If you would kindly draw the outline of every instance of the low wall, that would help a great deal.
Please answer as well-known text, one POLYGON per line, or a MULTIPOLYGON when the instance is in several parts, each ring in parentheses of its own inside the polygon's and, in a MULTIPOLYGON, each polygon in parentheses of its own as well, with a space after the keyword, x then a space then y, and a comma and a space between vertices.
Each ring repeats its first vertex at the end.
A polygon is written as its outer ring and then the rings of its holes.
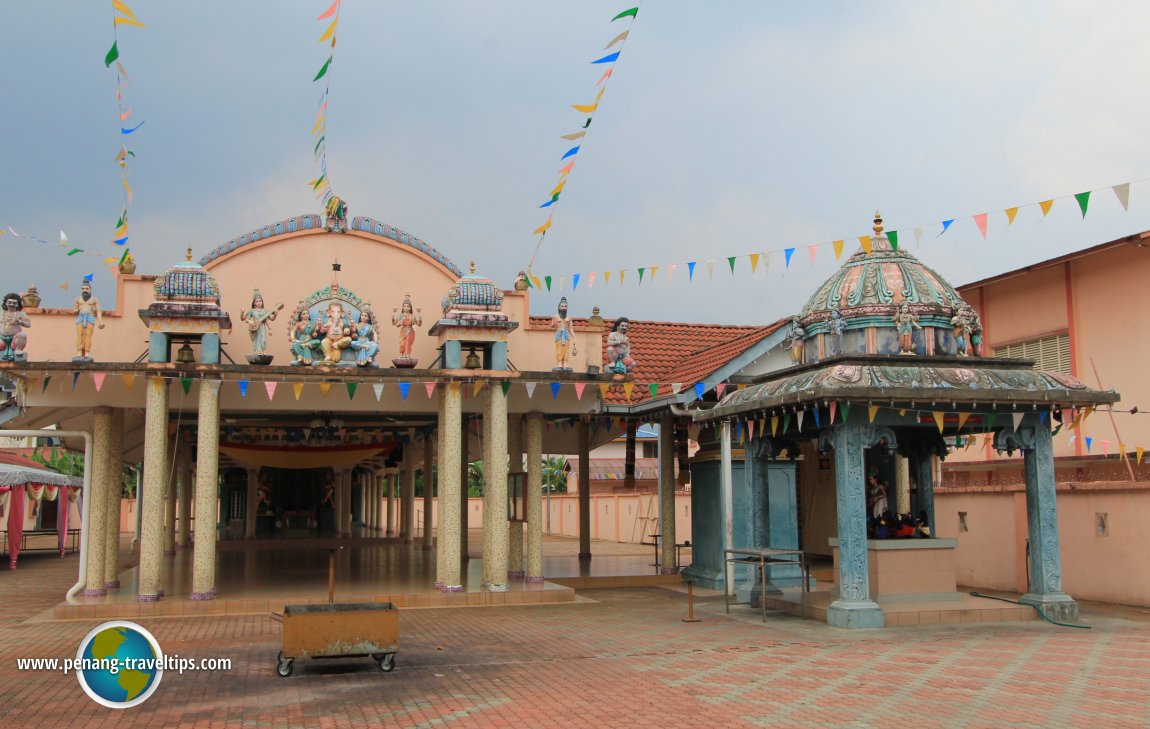
MULTIPOLYGON (((1150 607, 1150 527, 1150 485, 1143 482, 1059 483, 1057 503, 1064 592, 1077 599, 1150 607)), ((958 488, 937 492, 935 505, 938 536, 958 539, 957 576, 959 584, 970 587, 1025 592, 1027 524, 1025 494, 1022 485, 958 488)))

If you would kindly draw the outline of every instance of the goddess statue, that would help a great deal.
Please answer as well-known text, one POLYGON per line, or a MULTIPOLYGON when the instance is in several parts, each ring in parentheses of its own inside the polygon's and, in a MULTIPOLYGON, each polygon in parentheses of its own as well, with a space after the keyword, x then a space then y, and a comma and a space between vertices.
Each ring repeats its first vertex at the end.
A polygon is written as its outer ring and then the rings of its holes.
POLYGON ((911 312, 909 303, 903 300, 893 318, 899 337, 900 354, 914 354, 914 339, 913 330, 922 328, 918 321, 918 316, 911 312))
POLYGON ((293 318, 296 322, 291 330, 291 350, 293 357, 292 365, 311 365, 321 351, 321 342, 322 332, 318 311, 313 317, 301 300, 293 318))
POLYGON ((356 364, 361 367, 370 366, 374 363, 374 359, 379 350, 374 313, 365 306, 361 311, 358 323, 353 329, 350 347, 355 352, 356 364))
POLYGON ((404 299, 399 310, 393 309, 392 321, 394 326, 399 328, 399 357, 393 359, 393 364, 397 367, 414 367, 418 360, 412 355, 415 336, 415 327, 422 325, 421 309, 413 307, 409 293, 404 299))
MULTIPOLYGON (((962 304, 958 308, 951 320, 952 330, 956 345, 956 355, 961 356, 969 356, 968 345, 972 338, 974 326, 975 313, 968 304, 962 304)), ((981 345, 981 330, 979 336, 981 345)))
POLYGON ((23 313, 23 301, 18 293, 10 293, 4 296, 0 316, 0 361, 26 361, 27 356, 24 350, 28 336, 23 333, 23 328, 31 327, 31 322, 28 316, 23 313))
POLYGON ((278 304, 272 309, 266 309, 262 295, 258 288, 253 290, 251 307, 240 315, 240 320, 248 325, 253 351, 248 357, 249 364, 271 364, 272 356, 266 353, 267 339, 270 333, 270 322, 275 320, 279 312, 283 307, 282 303, 278 304))
POLYGON ((791 327, 786 343, 791 352, 792 364, 801 364, 803 360, 804 342, 805 331, 798 316, 793 316, 791 322, 791 327))

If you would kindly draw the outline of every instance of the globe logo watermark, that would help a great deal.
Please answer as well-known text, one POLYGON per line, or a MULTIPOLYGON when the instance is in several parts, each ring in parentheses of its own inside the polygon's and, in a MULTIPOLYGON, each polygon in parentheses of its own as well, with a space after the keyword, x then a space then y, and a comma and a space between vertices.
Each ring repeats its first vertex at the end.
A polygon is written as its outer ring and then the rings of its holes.
POLYGON ((158 642, 148 630, 131 621, 115 620, 102 623, 91 630, 81 642, 76 654, 75 669, 80 686, 92 700, 108 708, 123 709, 142 704, 156 691, 163 675, 165 661, 158 642))

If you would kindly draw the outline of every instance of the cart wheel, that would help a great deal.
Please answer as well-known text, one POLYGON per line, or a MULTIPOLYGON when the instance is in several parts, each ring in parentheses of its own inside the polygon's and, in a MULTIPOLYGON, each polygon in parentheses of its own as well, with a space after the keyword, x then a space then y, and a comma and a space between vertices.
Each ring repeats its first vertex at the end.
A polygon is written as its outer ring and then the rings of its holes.
POLYGON ((394 670, 395 666, 395 653, 390 653, 384 655, 379 661, 379 665, 382 672, 390 672, 394 670))
POLYGON ((291 676, 293 671, 294 659, 281 659, 278 661, 277 670, 277 674, 282 677, 287 677, 291 676))

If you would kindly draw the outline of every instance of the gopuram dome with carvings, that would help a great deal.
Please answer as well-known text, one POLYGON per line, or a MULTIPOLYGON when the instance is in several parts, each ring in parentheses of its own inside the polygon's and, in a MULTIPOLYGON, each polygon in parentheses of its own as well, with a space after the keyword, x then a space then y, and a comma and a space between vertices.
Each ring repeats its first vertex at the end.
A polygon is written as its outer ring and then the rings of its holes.
POLYGON ((943 277, 896 244, 897 237, 885 235, 881 218, 877 212, 868 249, 864 246, 816 290, 796 318, 804 343, 803 361, 812 362, 839 354, 894 354, 947 355, 974 354, 975 344, 981 343, 981 325, 975 312, 943 277))

